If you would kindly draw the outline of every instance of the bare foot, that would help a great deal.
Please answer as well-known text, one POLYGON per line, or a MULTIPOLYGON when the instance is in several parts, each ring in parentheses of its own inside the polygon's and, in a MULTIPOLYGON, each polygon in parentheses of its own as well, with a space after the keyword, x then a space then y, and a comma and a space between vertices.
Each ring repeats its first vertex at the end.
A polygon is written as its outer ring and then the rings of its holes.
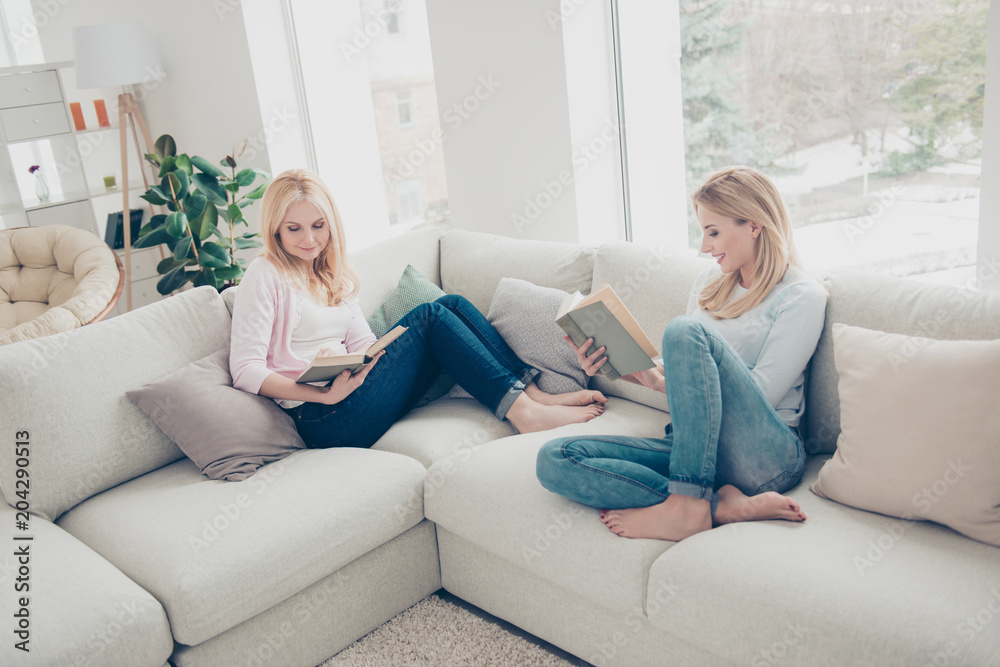
POLYGON ((620 536, 631 538, 648 538, 675 541, 680 541, 692 535, 711 529, 712 521, 709 501, 677 494, 673 494, 660 504, 642 508, 602 511, 601 520, 611 531, 620 536))
POLYGON ((592 390, 584 390, 559 394, 549 394, 544 392, 533 383, 530 383, 524 391, 536 402, 545 405, 584 406, 594 404, 604 405, 609 401, 600 391, 592 390))
POLYGON ((573 423, 584 423, 604 413, 604 404, 596 403, 575 406, 563 405, 545 405, 535 401, 523 391, 508 410, 506 417, 517 429, 521 433, 526 433, 547 430, 573 423))
POLYGON ((796 501, 788 497, 775 492, 767 492, 752 496, 747 496, 733 485, 725 485, 718 490, 720 499, 715 516, 715 523, 721 524, 745 521, 780 519, 798 522, 806 521, 806 516, 796 501))

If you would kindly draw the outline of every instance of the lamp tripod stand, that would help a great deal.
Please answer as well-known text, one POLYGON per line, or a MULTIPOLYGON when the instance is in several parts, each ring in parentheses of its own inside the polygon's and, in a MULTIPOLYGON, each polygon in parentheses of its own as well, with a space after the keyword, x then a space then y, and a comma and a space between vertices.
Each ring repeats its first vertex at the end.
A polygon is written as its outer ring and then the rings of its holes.
MULTIPOLYGON (((137 122, 143 135, 147 153, 155 153, 152 139, 143 117, 132 94, 127 92, 118 95, 118 112, 120 140, 123 202, 123 231, 125 251, 125 263, 126 309, 132 311, 131 258, 131 217, 129 205, 129 188, 126 121, 131 131, 139 161, 139 168, 146 191, 149 187, 146 171, 143 167, 143 157, 135 127, 137 122)), ((153 210, 150 204, 151 214, 153 210)))

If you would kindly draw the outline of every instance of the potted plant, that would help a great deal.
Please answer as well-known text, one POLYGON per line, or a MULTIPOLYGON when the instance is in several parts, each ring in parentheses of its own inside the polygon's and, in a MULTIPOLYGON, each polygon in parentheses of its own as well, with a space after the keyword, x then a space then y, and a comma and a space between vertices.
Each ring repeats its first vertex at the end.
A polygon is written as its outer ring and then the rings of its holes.
POLYGON ((270 175, 259 169, 238 169, 238 161, 246 146, 245 139, 233 153, 220 160, 221 169, 202 157, 176 153, 176 141, 169 135, 162 135, 155 143, 155 154, 146 154, 145 159, 159 169, 160 184, 149 187, 141 198, 156 206, 166 206, 170 213, 154 215, 140 231, 135 248, 144 248, 166 243, 172 254, 159 263, 156 271, 162 276, 157 284, 158 293, 166 296, 191 281, 194 286, 211 285, 220 291, 239 282, 246 268, 246 260, 235 256, 237 250, 262 247, 258 233, 238 230, 238 225, 249 226, 242 211, 262 197, 267 186, 266 182, 241 195, 241 190, 253 185, 258 176, 268 180, 270 175))

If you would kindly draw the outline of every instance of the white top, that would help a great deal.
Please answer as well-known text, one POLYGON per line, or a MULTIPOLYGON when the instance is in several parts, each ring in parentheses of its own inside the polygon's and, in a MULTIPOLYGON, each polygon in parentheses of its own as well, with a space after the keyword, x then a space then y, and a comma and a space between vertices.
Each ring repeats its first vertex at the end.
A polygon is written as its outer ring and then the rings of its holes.
MULTIPOLYGON (((781 282, 776 285, 760 304, 737 318, 717 319, 698 306, 698 297, 706 284, 720 274, 719 266, 712 266, 699 275, 689 298, 687 313, 714 327, 730 344, 745 363, 771 405, 790 426, 798 426, 805 408, 806 369, 817 345, 824 326, 827 295, 824 289, 801 269, 790 267, 781 282)), ((737 285, 732 299, 742 296, 748 291, 737 285)))
MULTIPOLYGON (((316 303, 310 293, 299 291, 301 298, 301 312, 299 321, 292 330, 290 341, 291 351, 297 356, 311 361, 322 348, 330 348, 332 354, 348 354, 348 349, 343 343, 353 318, 352 308, 346 305, 330 307, 316 303)), ((283 407, 289 408, 301 405, 303 401, 282 399, 277 402, 283 407)), ((322 387, 329 382, 325 381, 310 383, 322 387)))

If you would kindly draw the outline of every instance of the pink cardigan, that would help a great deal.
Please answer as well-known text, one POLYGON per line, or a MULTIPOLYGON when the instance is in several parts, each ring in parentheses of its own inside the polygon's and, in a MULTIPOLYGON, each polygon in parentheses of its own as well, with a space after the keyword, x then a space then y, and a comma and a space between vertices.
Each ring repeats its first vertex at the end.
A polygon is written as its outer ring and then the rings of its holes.
MULTIPOLYGON (((310 360, 298 358, 291 350, 291 335, 300 319, 302 295, 287 282, 272 263, 261 256, 249 265, 238 287, 234 303, 230 355, 230 369, 234 387, 257 395, 265 378, 273 372, 294 379, 308 366, 310 360)), ((352 310, 353 319, 343 342, 349 353, 365 349, 376 340, 361 311, 356 297, 345 302, 352 310)))

